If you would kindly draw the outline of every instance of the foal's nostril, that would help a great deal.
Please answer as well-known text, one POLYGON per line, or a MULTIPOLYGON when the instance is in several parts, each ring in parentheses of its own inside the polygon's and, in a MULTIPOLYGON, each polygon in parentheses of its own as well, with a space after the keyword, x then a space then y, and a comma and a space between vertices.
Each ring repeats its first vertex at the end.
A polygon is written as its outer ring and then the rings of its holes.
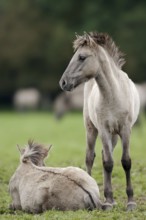
POLYGON ((67 84, 67 81, 65 80, 62 81, 62 85, 64 88, 67 84))
POLYGON ((59 85, 60 83, 60 87, 64 90, 66 88, 67 84, 67 80, 62 79, 64 80, 62 80, 61 78, 59 85))
POLYGON ((69 81, 67 80, 69 79, 61 79, 59 84, 60 84, 61 89, 65 91, 71 91, 73 88, 73 84, 69 81))

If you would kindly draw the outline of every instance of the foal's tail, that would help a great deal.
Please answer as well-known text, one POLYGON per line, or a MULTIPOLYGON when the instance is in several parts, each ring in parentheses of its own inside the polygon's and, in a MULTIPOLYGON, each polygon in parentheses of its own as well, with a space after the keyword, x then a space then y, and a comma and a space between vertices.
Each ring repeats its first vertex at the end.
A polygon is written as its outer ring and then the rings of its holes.
POLYGON ((87 193, 84 198, 85 203, 87 207, 87 209, 91 210, 96 209, 102 209, 102 202, 100 201, 99 194, 97 191, 98 190, 94 188, 90 188, 90 190, 89 188, 87 192, 86 190, 87 193))
POLYGON ((79 168, 75 167, 69 167, 63 172, 65 173, 63 174, 68 176, 68 178, 72 179, 75 184, 76 182, 76 186, 77 185, 83 190, 84 194, 84 205, 86 209, 90 209, 91 210, 96 209, 100 209, 102 208, 102 204, 100 200, 100 195, 99 188, 95 180, 88 174, 83 170, 79 168))

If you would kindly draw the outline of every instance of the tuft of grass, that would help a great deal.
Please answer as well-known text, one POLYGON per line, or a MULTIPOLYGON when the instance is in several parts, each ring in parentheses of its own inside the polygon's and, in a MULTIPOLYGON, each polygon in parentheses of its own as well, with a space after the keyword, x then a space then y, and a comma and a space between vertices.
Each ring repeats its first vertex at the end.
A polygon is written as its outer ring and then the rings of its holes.
MULTIPOLYGON (((0 119, 1 123, 0 132, 1 136, 0 149, 0 219, 16 219, 28 220, 32 219, 39 220, 44 220, 48 219, 55 220, 71 220, 69 219, 77 220, 92 220, 96 219, 105 220, 114 219, 131 220, 142 220, 146 219, 146 194, 145 196, 146 188, 145 180, 146 166, 146 162, 145 158, 146 150, 145 142, 146 128, 146 120, 143 118, 141 125, 135 126, 132 131, 130 147, 131 145, 132 169, 132 181, 135 194, 135 199, 137 203, 137 209, 132 212, 125 212, 126 204, 125 181, 124 171, 121 166, 121 146, 119 142, 114 153, 114 168, 112 178, 114 196, 117 203, 117 206, 111 211, 106 212, 95 210, 91 212, 83 210, 75 211, 77 212, 69 211, 64 212, 58 211, 48 211, 40 215, 32 215, 19 211, 11 212, 8 208, 11 199, 8 192, 8 186, 9 180, 19 163, 19 152, 17 151, 16 144, 25 145, 30 138, 41 143, 48 144, 53 144, 49 157, 45 163, 49 166, 58 166, 62 167, 71 165, 80 167, 85 169, 84 159, 85 161, 85 130, 84 128, 82 114, 76 113, 68 114, 65 118, 57 122, 51 113, 41 112, 22 113, 10 112, 0 112, 0 119)), ((92 176, 95 178, 99 186, 102 200, 104 199, 103 194, 103 180, 101 154, 101 142, 97 139, 96 148, 96 158, 94 163, 92 176)))

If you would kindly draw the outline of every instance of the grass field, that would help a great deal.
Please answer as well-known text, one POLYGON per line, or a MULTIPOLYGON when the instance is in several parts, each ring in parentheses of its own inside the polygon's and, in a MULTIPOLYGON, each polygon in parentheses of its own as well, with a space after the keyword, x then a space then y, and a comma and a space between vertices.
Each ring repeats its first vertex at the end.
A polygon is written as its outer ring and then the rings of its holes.
MULTIPOLYGON (((47 144, 53 144, 53 146, 46 164, 52 166, 70 166, 68 165, 78 166, 85 169, 84 161, 85 155, 85 133, 83 123, 82 114, 77 113, 69 114, 61 121, 57 122, 51 114, 42 112, 38 113, 31 113, 21 114, 10 112, 0 112, 0 219, 16 219, 28 220, 32 219, 41 220, 71 220, 69 219, 78 220, 92 220, 96 219, 105 220, 116 219, 127 220, 146 220, 146 145, 145 141, 146 131, 146 120, 143 120, 141 126, 134 127, 131 137, 132 176, 132 181, 135 194, 135 199, 137 203, 137 209, 132 212, 126 212, 125 176, 120 162, 121 154, 121 145, 119 143, 114 152, 114 159, 115 163, 113 173, 113 179, 112 177, 114 195, 117 205, 112 211, 105 212, 96 210, 91 212, 87 211, 79 211, 73 212, 69 211, 65 212, 57 211, 48 211, 40 215, 32 215, 21 212, 13 212, 9 211, 8 206, 11 200, 7 190, 10 177, 11 177, 19 163, 19 154, 16 148, 17 143, 23 146, 31 138, 39 142, 47 144)), ((96 180, 99 186, 102 200, 103 200, 103 189, 102 185, 103 179, 102 173, 101 150, 101 144, 98 139, 96 146, 96 157, 93 169, 93 176, 96 180)))

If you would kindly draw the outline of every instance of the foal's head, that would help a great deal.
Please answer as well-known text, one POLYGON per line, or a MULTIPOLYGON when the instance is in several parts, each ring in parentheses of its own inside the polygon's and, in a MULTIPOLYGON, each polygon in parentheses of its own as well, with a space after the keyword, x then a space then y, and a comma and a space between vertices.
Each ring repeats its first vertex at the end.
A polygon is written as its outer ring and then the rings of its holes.
POLYGON ((75 52, 71 60, 62 77, 60 81, 60 85, 63 90, 71 91, 72 90, 80 84, 87 81, 91 78, 93 78, 97 77, 101 67, 100 58, 101 55, 100 52, 102 48, 106 50, 108 57, 108 55, 112 57, 116 65, 120 68, 124 64, 124 60, 122 57, 122 53, 119 51, 114 42, 109 36, 109 35, 101 33, 92 33, 92 32, 88 34, 86 33, 82 36, 75 36, 78 38, 74 41, 74 45, 75 52))
POLYGON ((25 148, 19 149, 21 148, 17 145, 18 148, 20 152, 21 156, 20 160, 22 163, 26 163, 26 162, 30 161, 34 164, 38 166, 42 166, 46 165, 44 163, 44 159, 46 158, 51 147, 51 145, 48 149, 46 148, 41 144, 36 143, 30 140, 29 140, 27 146, 25 148))
POLYGON ((76 87, 83 82, 87 81, 90 78, 95 77, 96 74, 98 69, 98 65, 96 56, 96 48, 97 46, 93 39, 92 39, 90 35, 86 34, 82 35, 84 36, 77 36, 77 38, 74 42, 74 46, 75 52, 69 64, 62 77, 60 81, 60 85, 63 90, 71 91, 72 90, 76 87))

